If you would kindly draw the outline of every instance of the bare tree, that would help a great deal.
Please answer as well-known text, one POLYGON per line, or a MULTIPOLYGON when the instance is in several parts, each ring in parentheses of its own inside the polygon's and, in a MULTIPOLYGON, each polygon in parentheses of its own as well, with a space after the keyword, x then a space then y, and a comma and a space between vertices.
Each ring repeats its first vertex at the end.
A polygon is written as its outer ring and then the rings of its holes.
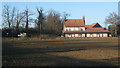
POLYGON ((105 24, 111 24, 116 25, 120 24, 120 17, 118 16, 119 15, 114 12, 113 12, 111 13, 110 14, 105 20, 105 24))
POLYGON ((43 24, 45 19, 43 12, 43 9, 41 8, 37 8, 38 15, 37 20, 35 20, 36 25, 38 30, 40 30, 40 34, 42 33, 42 28, 43 29, 42 26, 43 28, 43 24))
POLYGON ((25 23, 25 28, 28 29, 29 25, 29 21, 30 23, 33 19, 30 18, 31 15, 33 15, 26 6, 26 9, 24 11, 25 21, 26 25, 25 23))
POLYGON ((63 14, 63 20, 67 19, 68 15, 69 16, 71 15, 65 12, 63 14))
POLYGON ((10 34, 9 35, 13 37, 14 34, 13 34, 15 30, 13 29, 15 26, 15 16, 16 8, 14 7, 10 8, 10 6, 6 5, 4 5, 3 10, 3 22, 4 20, 3 24, 8 26, 8 31, 6 31, 10 34))
POLYGON ((14 22, 15 12, 15 7, 12 8, 12 13, 9 6, 8 5, 4 5, 3 12, 3 17, 4 23, 2 23, 8 25, 8 28, 10 28, 14 26, 14 22))
POLYGON ((61 19, 60 17, 60 13, 59 13, 54 10, 50 10, 47 16, 47 21, 45 27, 49 33, 60 34, 62 29, 61 30, 62 26, 61 19))
POLYGON ((9 19, 10 15, 9 9, 10 11, 9 7, 10 8, 8 5, 4 5, 3 12, 3 18, 4 22, 3 23, 4 25, 8 24, 9 29, 11 26, 10 17, 9 19))
POLYGON ((120 24, 120 17, 118 16, 119 15, 114 12, 110 13, 110 14, 105 20, 105 24, 109 24, 113 25, 108 27, 113 29, 108 29, 116 36, 117 36, 118 28, 118 26, 116 26, 120 24), (111 27, 115 26, 114 27, 114 28, 111 27), (114 29, 114 33, 113 31, 114 29))
POLYGON ((16 14, 15 23, 16 21, 16 29, 18 29, 20 25, 20 24, 25 16, 24 14, 23 16, 23 12, 19 12, 19 9, 16 14))
POLYGON ((11 23, 13 28, 15 26, 15 22, 14 22, 16 9, 14 6, 11 13, 11 23))

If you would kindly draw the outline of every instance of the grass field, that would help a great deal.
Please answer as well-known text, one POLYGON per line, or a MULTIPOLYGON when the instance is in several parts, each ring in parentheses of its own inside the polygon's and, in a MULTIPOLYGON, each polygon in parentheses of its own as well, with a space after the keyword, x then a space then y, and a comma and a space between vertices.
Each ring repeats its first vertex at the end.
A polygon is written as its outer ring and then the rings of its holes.
POLYGON ((17 39, 3 38, 2 45, 2 51, 3 55, 2 60, 3 58, 2 62, 3 66, 118 66, 118 58, 120 58, 120 56, 118 56, 118 48, 119 50, 118 43, 118 38, 70 38, 46 39, 17 39))

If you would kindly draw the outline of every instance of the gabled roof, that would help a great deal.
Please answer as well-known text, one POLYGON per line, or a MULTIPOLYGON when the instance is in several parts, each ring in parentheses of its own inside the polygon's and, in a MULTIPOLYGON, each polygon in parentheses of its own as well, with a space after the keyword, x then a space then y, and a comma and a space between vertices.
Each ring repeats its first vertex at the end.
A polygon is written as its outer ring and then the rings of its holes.
POLYGON ((85 26, 84 24, 84 20, 82 19, 66 19, 64 24, 66 28, 67 27, 74 27, 85 26))
POLYGON ((98 23, 94 23, 90 25, 92 26, 92 27, 96 25, 98 23))
POLYGON ((90 25, 85 25, 86 28, 92 28, 92 26, 90 25))
MULTIPOLYGON (((94 23, 90 25, 85 25, 86 28, 92 28, 96 25, 102 26, 98 23, 94 23)), ((97 28, 98 28, 98 27, 97 26, 97 28)), ((102 27, 101 26, 101 28, 102 28, 102 27)))

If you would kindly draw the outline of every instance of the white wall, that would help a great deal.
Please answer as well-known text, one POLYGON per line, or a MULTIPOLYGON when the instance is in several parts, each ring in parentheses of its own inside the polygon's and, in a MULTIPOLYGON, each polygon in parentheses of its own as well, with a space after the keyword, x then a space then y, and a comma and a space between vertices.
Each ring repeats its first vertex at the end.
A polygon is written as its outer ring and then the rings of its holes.
POLYGON ((71 37, 71 35, 69 34, 65 34, 65 37, 71 37))
POLYGON ((82 34, 82 37, 85 37, 85 34, 82 34))
POLYGON ((75 34, 75 37, 78 37, 78 34, 75 34))
POLYGON ((92 34, 87 34, 87 37, 108 37, 108 34, 106 33, 102 33, 96 34, 98 33, 94 33, 92 34))
MULTIPOLYGON (((95 33, 91 34, 90 33, 86 34, 86 37, 108 37, 108 34, 106 33, 98 33, 100 34, 95 33)), ((85 37, 85 34, 65 34, 65 37, 85 37)))
POLYGON ((91 37, 91 35, 90 34, 86 34, 87 37, 91 37))
POLYGON ((81 30, 85 31, 85 27, 65 27, 64 30, 65 32, 67 28, 68 31, 82 31, 79 29, 83 29, 81 30))
POLYGON ((85 34, 65 34, 65 37, 85 37, 85 34))
POLYGON ((108 37, 108 34, 107 33, 103 33, 103 37, 108 37))
POLYGON ((102 37, 102 33, 100 33, 100 37, 102 37))
POLYGON ((93 37, 97 37, 97 34, 94 33, 93 35, 92 33, 93 37))

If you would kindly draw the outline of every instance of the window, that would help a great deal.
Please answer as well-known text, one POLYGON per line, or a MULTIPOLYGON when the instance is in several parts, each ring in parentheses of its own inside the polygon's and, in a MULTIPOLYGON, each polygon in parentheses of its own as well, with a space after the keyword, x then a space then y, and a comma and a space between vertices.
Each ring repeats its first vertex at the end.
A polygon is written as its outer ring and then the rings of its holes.
POLYGON ((68 29, 65 30, 68 31, 68 29))
POLYGON ((80 30, 83 31, 83 29, 80 30))
POLYGON ((79 31, 83 31, 83 29, 79 29, 79 31))
POLYGON ((71 29, 68 30, 71 31, 71 29))
POLYGON ((78 37, 82 37, 82 34, 78 34, 78 37))
POLYGON ((97 37, 101 36, 99 35, 101 34, 97 33, 97 37))
POLYGON ((68 34, 68 37, 71 37, 71 34, 68 34))
POLYGON ((91 37, 95 36, 91 33, 90 36, 91 37))

